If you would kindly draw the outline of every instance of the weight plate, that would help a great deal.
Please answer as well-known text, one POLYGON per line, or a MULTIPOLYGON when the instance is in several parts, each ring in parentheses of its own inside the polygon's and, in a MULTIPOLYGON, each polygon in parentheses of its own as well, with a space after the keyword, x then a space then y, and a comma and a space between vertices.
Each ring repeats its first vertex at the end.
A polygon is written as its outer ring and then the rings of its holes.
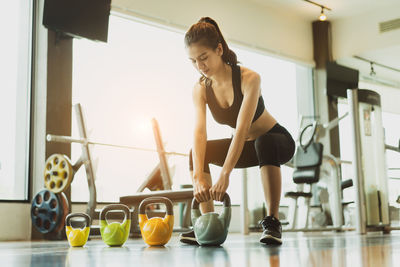
POLYGON ((61 204, 62 214, 62 215, 58 224, 54 230, 53 232, 58 232, 64 230, 65 224, 65 220, 67 216, 69 213, 69 208, 67 196, 62 192, 58 194, 56 194, 61 204))
POLYGON ((60 154, 53 154, 47 159, 45 164, 44 179, 46 188, 54 193, 58 193, 62 192, 68 188, 72 181, 73 177, 73 170, 72 165, 68 157, 64 155, 60 154))
POLYGON ((51 232, 55 229, 59 227, 60 221, 64 215, 64 203, 60 203, 65 200, 61 200, 58 196, 52 192, 46 189, 44 189, 35 195, 32 201, 31 208, 31 215, 32 223, 37 230, 43 234, 51 232))

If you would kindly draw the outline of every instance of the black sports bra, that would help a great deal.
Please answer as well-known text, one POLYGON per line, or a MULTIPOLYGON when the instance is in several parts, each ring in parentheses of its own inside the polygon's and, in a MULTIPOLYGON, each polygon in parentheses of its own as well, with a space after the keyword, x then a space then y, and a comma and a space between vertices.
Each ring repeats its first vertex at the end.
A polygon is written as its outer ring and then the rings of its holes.
MULTIPOLYGON (((211 85, 206 86, 206 93, 207 103, 212 114, 214 118, 217 122, 221 124, 225 124, 231 126, 232 128, 236 128, 237 119, 238 115, 243 99, 243 95, 241 89, 241 75, 240 66, 236 65, 232 67, 232 81, 234 93, 234 99, 233 103, 230 107, 226 108, 220 107, 217 101, 213 90, 211 85)), ((261 115, 264 111, 265 107, 263 99, 261 95, 258 100, 257 108, 254 116, 252 122, 256 121, 261 115)))

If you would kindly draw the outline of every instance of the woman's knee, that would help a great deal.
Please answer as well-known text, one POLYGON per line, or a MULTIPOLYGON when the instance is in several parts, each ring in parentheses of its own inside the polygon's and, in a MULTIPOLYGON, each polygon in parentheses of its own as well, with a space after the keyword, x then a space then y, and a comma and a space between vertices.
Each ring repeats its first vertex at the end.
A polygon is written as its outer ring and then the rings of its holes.
POLYGON ((260 162, 260 166, 264 165, 268 165, 279 166, 285 163, 291 159, 293 155, 294 147, 292 139, 289 139, 286 135, 280 134, 271 134, 263 137, 256 140, 255 144, 255 148, 260 162))

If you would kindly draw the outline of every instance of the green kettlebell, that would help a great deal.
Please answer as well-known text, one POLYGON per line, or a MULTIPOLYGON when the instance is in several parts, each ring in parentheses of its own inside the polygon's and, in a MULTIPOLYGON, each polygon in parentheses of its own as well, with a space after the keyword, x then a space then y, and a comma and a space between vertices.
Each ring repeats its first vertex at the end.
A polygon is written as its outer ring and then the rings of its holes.
POLYGON ((222 213, 220 214, 213 212, 206 213, 202 215, 199 209, 199 204, 197 200, 193 197, 192 205, 191 218, 194 231, 197 242, 201 245, 219 245, 223 243, 227 238, 228 230, 231 218, 231 204, 229 195, 225 193, 223 200, 224 207, 222 213))
POLYGON ((103 240, 107 245, 112 246, 121 246, 125 243, 129 236, 130 228, 131 224, 130 213, 128 206, 121 204, 113 204, 105 206, 101 211, 100 214, 100 228, 101 236, 103 240), (119 210, 123 211, 125 215, 124 219, 122 223, 117 222, 113 222, 109 224, 106 219, 106 214, 112 210, 119 210))

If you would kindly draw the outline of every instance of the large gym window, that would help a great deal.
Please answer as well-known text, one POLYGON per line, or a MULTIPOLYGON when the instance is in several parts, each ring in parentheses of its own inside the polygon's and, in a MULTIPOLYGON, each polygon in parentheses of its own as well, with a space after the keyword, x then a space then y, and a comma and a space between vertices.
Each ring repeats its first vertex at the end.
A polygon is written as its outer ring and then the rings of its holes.
MULTIPOLYGON (((184 153, 188 153, 191 148, 194 112, 192 101, 192 88, 199 75, 192 66, 186 55, 183 40, 184 33, 120 17, 115 15, 110 15, 108 44, 97 43, 83 39, 74 39, 73 76, 73 103, 81 103, 90 138, 95 141, 156 149, 151 124, 151 117, 158 121, 166 150, 184 153)), ((97 146, 91 146, 91 152, 96 171, 97 201, 119 201, 119 196, 134 194, 159 161, 157 153, 144 151, 97 146)), ((232 49, 237 53, 239 60, 246 66, 259 72, 262 77, 262 87, 266 105, 273 115, 296 136, 297 128, 296 64, 276 59, 231 45, 232 49)), ((177 189, 184 184, 192 184, 188 169, 188 158, 180 156, 169 156, 168 160, 173 182, 173 189, 177 189)), ((88 191, 84 168, 75 175, 72 185, 72 201, 88 201, 88 191)), ((241 170, 235 170, 231 178, 231 184, 228 190, 231 196, 233 205, 241 202, 241 170)), ((216 124, 208 112, 208 138, 223 138, 231 135, 231 128, 216 124)), ((76 161, 82 151, 77 143, 72 145, 72 161, 76 161)), ((284 171, 285 181, 292 184, 290 169, 284 171)), ((73 136, 78 136, 75 114, 73 114, 73 136)), ((218 167, 212 167, 213 180, 218 179, 218 167)), ((249 183, 260 182, 258 177, 249 177, 249 183)), ((257 194, 262 197, 261 187, 248 189, 257 190, 257 194)))
POLYGON ((0 84, 1 91, 0 104, 0 121, 1 125, 0 138, 0 200, 28 200, 29 151, 30 105, 30 97, 31 87, 30 83, 31 61, 32 9, 32 2, 20 0, 18 1, 0 1, 2 8, 7 11, 2 13, 0 20, 0 25, 2 25, 2 40, 0 44, 0 71, 1 75, 0 84))

